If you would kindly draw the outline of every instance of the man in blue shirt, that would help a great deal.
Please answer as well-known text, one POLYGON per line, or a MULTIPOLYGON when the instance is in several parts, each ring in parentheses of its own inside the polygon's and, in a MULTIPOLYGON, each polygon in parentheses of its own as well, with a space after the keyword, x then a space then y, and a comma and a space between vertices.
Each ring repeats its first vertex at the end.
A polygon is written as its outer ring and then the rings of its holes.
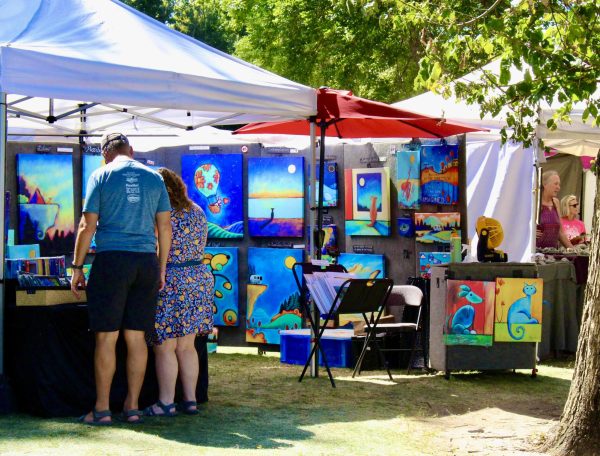
POLYGON ((128 394, 123 407, 123 416, 126 421, 132 423, 141 421, 138 400, 146 369, 147 351, 145 332, 153 328, 158 291, 164 287, 167 258, 171 242, 170 206, 169 199, 162 177, 157 173, 133 159, 133 151, 126 136, 119 133, 113 133, 103 137, 101 143, 102 154, 107 164, 93 173, 87 184, 86 198, 76 240, 71 288, 76 295, 85 283, 82 267, 93 236, 96 235, 96 253, 87 288, 88 310, 91 330, 95 332, 96 347, 94 360, 97 398, 93 411, 81 417, 81 421, 88 424, 105 425, 113 423, 109 405, 110 389, 116 366, 116 342, 122 328, 127 347, 128 394), (155 249, 158 236, 158 257, 155 249))

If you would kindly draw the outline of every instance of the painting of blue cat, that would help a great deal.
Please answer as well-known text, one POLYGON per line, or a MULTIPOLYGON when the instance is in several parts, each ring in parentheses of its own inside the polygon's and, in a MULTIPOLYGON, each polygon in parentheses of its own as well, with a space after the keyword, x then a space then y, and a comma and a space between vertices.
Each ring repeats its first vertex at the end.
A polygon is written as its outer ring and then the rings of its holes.
POLYGON ((498 278, 496 282, 497 292, 495 306, 495 342, 541 342, 543 279, 532 279, 498 278))

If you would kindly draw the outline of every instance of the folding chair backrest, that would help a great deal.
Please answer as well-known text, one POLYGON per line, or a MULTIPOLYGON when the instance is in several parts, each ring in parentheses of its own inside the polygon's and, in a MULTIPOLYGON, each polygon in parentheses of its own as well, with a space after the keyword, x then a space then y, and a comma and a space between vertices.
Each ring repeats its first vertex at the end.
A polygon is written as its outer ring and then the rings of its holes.
POLYGON ((338 314, 376 312, 384 305, 393 287, 393 280, 385 278, 383 279, 352 279, 347 286, 340 306, 338 309, 338 314))
POLYGON ((396 322, 408 322, 419 323, 421 311, 421 307, 423 300, 423 293, 421 289, 412 285, 396 285, 393 288, 387 303, 387 311, 395 317, 396 322))

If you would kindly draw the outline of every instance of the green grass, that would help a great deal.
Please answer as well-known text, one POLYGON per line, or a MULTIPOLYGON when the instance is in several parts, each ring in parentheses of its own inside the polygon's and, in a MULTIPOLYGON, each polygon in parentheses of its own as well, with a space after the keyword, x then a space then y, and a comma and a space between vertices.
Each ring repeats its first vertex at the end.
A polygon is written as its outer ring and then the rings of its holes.
POLYGON ((543 419, 557 418, 565 401, 572 372, 571 365, 541 366, 537 379, 532 379, 528 372, 493 374, 471 373, 453 375, 449 381, 442 376, 415 375, 407 376, 402 372, 395 372, 395 383, 389 382, 383 372, 364 372, 360 378, 352 380, 348 369, 333 369, 338 388, 332 389, 324 371, 319 379, 308 378, 299 384, 297 380, 302 367, 282 365, 276 357, 234 354, 214 354, 209 357, 210 373, 209 402, 202 406, 201 416, 151 419, 136 427, 120 424, 107 428, 93 428, 76 423, 74 419, 43 419, 22 415, 0 416, 0 454, 141 454, 148 452, 155 454, 282 454, 322 455, 385 454, 451 454, 450 448, 439 441, 445 428, 435 423, 450 415, 458 417, 484 409, 496 409, 543 419))

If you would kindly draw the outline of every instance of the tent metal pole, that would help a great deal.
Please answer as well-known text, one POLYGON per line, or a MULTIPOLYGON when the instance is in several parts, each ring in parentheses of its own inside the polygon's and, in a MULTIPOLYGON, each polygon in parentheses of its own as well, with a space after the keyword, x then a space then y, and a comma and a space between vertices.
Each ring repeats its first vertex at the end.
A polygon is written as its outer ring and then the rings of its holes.
POLYGON ((328 126, 325 121, 321 121, 319 125, 320 127, 320 147, 319 170, 318 206, 317 207, 317 233, 318 238, 315 240, 317 249, 317 258, 321 260, 321 250, 324 237, 323 232, 323 208, 324 186, 325 153, 325 142, 326 130, 328 126))
POLYGON ((5 92, 0 92, 0 375, 4 374, 4 321, 5 287, 4 280, 5 246, 5 175, 7 144, 7 97, 5 92))
MULTIPOLYGON (((310 196, 309 207, 313 207, 313 203, 316 195, 316 174, 315 170, 316 160, 316 118, 312 117, 310 119, 310 135, 309 144, 311 155, 311 160, 309 164, 310 174, 310 196)), ((310 218, 309 243, 310 248, 309 253, 310 258, 312 259, 315 251, 315 236, 314 236, 317 219, 317 215, 315 211, 311 210, 310 218)), ((311 360, 310 367, 310 377, 318 377, 318 350, 316 350, 315 355, 311 360)), ((316 335, 311 325, 310 331, 311 349, 313 349, 316 335)), ((314 306, 312 310, 312 314, 318 314, 317 306, 313 304, 314 306)), ((318 318, 316 321, 316 325, 320 324, 318 318)))

